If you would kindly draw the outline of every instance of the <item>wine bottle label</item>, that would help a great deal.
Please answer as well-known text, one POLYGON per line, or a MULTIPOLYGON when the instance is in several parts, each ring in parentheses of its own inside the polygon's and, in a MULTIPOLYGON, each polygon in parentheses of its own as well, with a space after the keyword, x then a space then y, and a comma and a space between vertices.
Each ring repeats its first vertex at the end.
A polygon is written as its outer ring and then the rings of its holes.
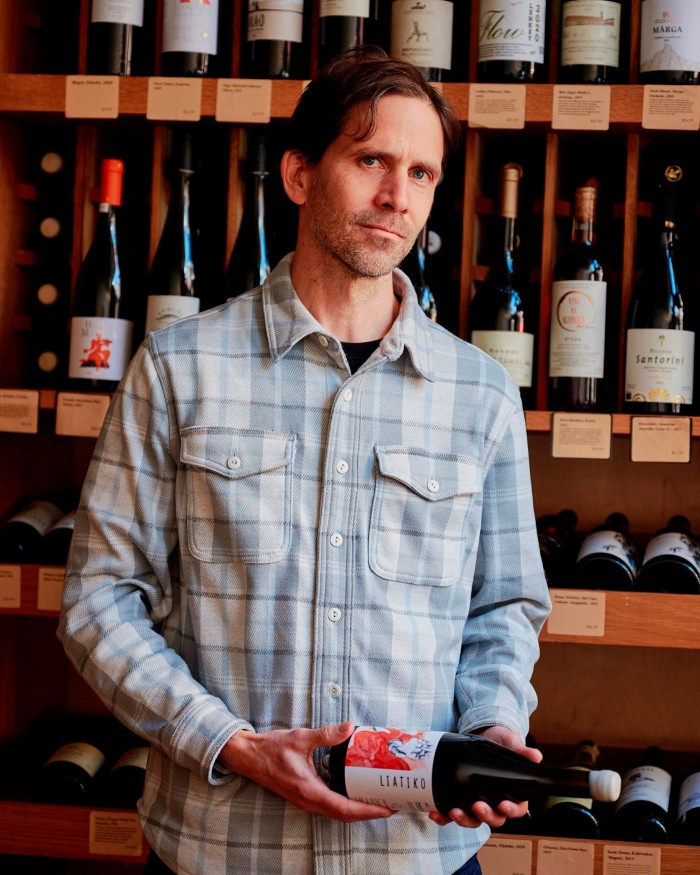
POLYGON ((531 387, 532 379, 534 344, 534 334, 512 331, 476 330, 472 332, 471 342, 504 366, 519 387, 531 387))
POLYGON ((196 297, 172 295, 149 295, 147 300, 146 333, 155 330, 182 318, 198 313, 200 308, 200 299, 196 297))
POLYGON ((693 400, 693 378, 695 333, 691 331, 666 330, 653 328, 632 328, 627 331, 627 340, 625 382, 625 401, 691 404, 693 400))
POLYGON ((92 777, 96 774, 105 762, 105 756, 99 749, 87 743, 81 742, 76 742, 61 746, 50 758, 47 762, 46 765, 56 762, 69 762, 80 767, 92 777))
POLYGON ((609 555, 618 559, 628 566, 633 576, 636 572, 637 561, 635 548, 622 532, 611 530, 604 530, 589 534, 582 543, 577 558, 577 563, 591 555, 598 554, 609 555))
POLYGON ((8 520, 8 523, 20 523, 28 525, 35 529, 42 537, 51 527, 55 522, 61 518, 62 512, 57 506, 50 502, 39 500, 31 503, 24 507, 16 514, 8 520))
POLYGON ((144 0, 92 0, 91 22, 96 23, 112 23, 132 25, 139 27, 143 26, 144 0))
POLYGON ((427 812, 436 810, 432 786, 432 770, 435 752, 439 741, 444 733, 431 731, 408 731, 368 726, 359 726, 350 740, 346 754, 345 769, 345 784, 348 797, 355 800, 396 809, 427 812))
POLYGON ((58 530, 74 530, 77 513, 77 510, 73 510, 62 516, 46 530, 46 534, 58 530))
POLYGON ((693 0, 643 0, 641 15, 640 60, 640 73, 648 73, 658 71, 700 71, 700 4, 693 0))
POLYGON ((533 61, 537 63, 544 63, 544 48, 546 9, 546 0, 485 0, 481 0, 480 5, 478 48, 478 62, 495 61, 533 61))
POLYGON ((684 820, 686 815, 690 810, 700 808, 700 772, 696 772, 688 776, 682 783, 679 792, 679 796, 677 814, 678 821, 684 820))
POLYGON ((579 65, 603 65, 617 68, 619 65, 619 54, 621 11, 621 4, 607 0, 568 0, 563 6, 560 62, 562 66, 579 65))
POLYGON ((550 335, 549 377, 573 377, 602 378, 604 374, 604 359, 607 283, 588 280, 561 280, 553 283, 550 335))
POLYGON ((73 317, 71 321, 69 358, 69 378, 111 381, 120 380, 130 359, 132 342, 133 322, 122 319, 95 317, 73 317))
POLYGON ((451 70, 453 3, 446 0, 394 0, 392 7, 390 54, 395 58, 407 61, 421 67, 432 67, 451 70))
POLYGON ((663 556, 669 556, 684 560, 700 573, 700 543, 693 537, 681 532, 668 532, 657 535, 650 540, 645 551, 643 565, 655 558, 663 556))
POLYGON ((652 802, 668 812, 671 792, 672 777, 667 771, 657 766, 646 765, 634 768, 625 775, 621 792, 617 802, 616 811, 629 802, 644 801, 652 802))
POLYGON ((370 0, 320 0, 319 17, 339 16, 348 17, 357 17, 368 18, 370 14, 370 0))
POLYGON ((148 746, 139 746, 127 750, 119 757, 112 769, 112 772, 122 767, 134 767, 146 769, 149 750, 148 746))
POLYGON ((248 41, 265 40, 275 40, 298 43, 302 42, 303 20, 303 0, 249 0, 248 7, 248 22, 247 37, 248 41))
POLYGON ((215 55, 217 51, 218 19, 218 0, 210 0, 206 3, 196 2, 182 2, 182 0, 164 0, 163 19, 163 52, 183 52, 215 55))

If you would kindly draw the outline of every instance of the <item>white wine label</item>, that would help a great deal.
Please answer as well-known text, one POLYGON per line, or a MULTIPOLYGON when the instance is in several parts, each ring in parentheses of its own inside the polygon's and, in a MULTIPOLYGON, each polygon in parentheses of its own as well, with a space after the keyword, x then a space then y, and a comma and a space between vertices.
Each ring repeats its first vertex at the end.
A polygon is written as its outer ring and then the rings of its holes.
POLYGON ((700 572, 700 545, 696 539, 681 532, 666 532, 652 538, 647 545, 644 555, 643 565, 659 556, 670 556, 687 561, 691 566, 700 572))
POLYGON ((604 359, 607 283, 592 281, 560 280, 553 283, 550 334, 549 373, 550 377, 575 377, 602 378, 604 374, 604 359))
POLYGON ((700 31, 700 4, 695 0, 643 0, 641 15, 640 64, 640 73, 649 73, 659 71, 700 71, 700 43, 697 38, 700 31))
POLYGON ((357 17, 368 18, 370 14, 370 0, 320 0, 320 4, 319 17, 338 16, 357 17))
POLYGON ((629 568, 632 575, 635 573, 637 561, 635 552, 630 542, 621 531, 605 530, 589 534, 582 543, 577 557, 577 562, 590 555, 601 554, 613 556, 619 559, 629 568))
POLYGON ((248 7, 247 41, 266 40, 278 40, 298 43, 302 42, 303 22, 303 0, 249 0, 248 7))
POLYGON ((349 743, 346 755, 345 774, 346 791, 349 798, 398 810, 436 811, 432 787, 432 767, 438 742, 444 733, 431 731, 404 731, 379 727, 360 726, 356 730, 349 743))
POLYGON ((62 746, 47 760, 47 765, 54 762, 64 761, 72 763, 85 770, 90 776, 94 776, 99 770, 105 762, 105 756, 99 749, 90 744, 82 742, 74 742, 62 746))
POLYGON ((47 530, 46 532, 64 529, 70 530, 74 530, 77 513, 77 510, 73 510, 64 515, 47 530))
POLYGON ((682 783, 679 792, 679 797, 677 813, 677 820, 682 821, 691 809, 700 808, 700 772, 695 772, 687 777, 682 783))
POLYGON ((91 21, 95 23, 113 23, 134 25, 139 27, 143 26, 144 0, 92 0, 91 21))
POLYGON ((648 801, 657 805, 665 811, 668 811, 670 798, 672 778, 668 772, 658 766, 644 765, 632 769, 625 775, 620 796, 617 803, 616 811, 629 802, 640 801, 648 801))
POLYGON ((626 370, 625 375, 625 401, 690 404, 693 400, 693 377, 695 332, 641 328, 627 330, 626 370))
POLYGON ((182 0, 164 0, 163 17, 163 52, 188 52, 215 55, 217 51, 218 21, 218 0, 209 0, 205 3, 197 2, 182 2, 182 0))
POLYGON ((532 61, 538 63, 544 63, 544 49, 546 10, 546 0, 485 0, 481 0, 480 9, 478 47, 478 62, 505 60, 510 61, 532 61))
POLYGON ((390 54, 395 58, 407 61, 421 67, 433 67, 451 70, 453 3, 445 0, 423 0, 419 3, 414 0, 394 0, 392 7, 390 54))
POLYGON ((472 332, 471 342, 504 366, 519 387, 531 387, 532 381, 534 343, 534 334, 521 332, 477 330, 472 332))
POLYGON ((120 381, 131 356, 133 322, 122 319, 91 317, 73 317, 71 321, 69 361, 69 378, 120 381))
POLYGON ((32 502, 11 518, 8 522, 19 522, 30 526, 43 536, 56 521, 61 518, 63 511, 51 502, 39 500, 32 502))
POLYGON ((112 771, 121 767, 130 767, 132 766, 145 769, 147 764, 149 750, 148 746, 141 746, 130 748, 121 755, 113 767, 112 771))
POLYGON ((620 40, 621 4, 604 0, 569 0, 563 4, 560 64, 564 66, 589 64, 619 67, 619 46, 620 40))
POLYGON ((196 297, 171 295, 148 295, 145 333, 155 330, 185 317, 198 313, 200 308, 200 299, 196 297))

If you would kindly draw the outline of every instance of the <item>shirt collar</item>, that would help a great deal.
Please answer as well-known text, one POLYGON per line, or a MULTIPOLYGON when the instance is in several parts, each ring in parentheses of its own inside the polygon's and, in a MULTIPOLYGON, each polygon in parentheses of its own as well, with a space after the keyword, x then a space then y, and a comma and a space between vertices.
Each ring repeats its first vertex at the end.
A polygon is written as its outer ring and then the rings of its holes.
MULTIPOLYGON (((278 361, 301 340, 310 335, 318 334, 337 341, 309 312, 298 297, 291 281, 291 267, 294 253, 290 253, 282 259, 265 281, 262 288, 262 300, 267 335, 272 359, 278 361)), ((432 323, 420 308, 416 294, 410 281, 404 273, 397 269, 393 273, 393 283, 394 293, 400 302, 399 314, 380 344, 380 350, 391 361, 398 359, 407 348, 413 368, 428 381, 434 381, 432 323)))

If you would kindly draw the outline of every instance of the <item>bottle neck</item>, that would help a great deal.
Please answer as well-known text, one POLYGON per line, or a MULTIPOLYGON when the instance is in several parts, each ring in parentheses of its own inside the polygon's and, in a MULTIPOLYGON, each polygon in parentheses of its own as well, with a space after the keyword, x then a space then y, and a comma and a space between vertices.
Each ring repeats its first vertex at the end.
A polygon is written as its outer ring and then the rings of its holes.
POLYGON ((575 218, 572 227, 572 243, 582 245, 592 245, 595 241, 595 219, 575 218))
POLYGON ((195 272, 192 248, 192 239, 190 221, 190 180, 193 172, 187 170, 180 170, 180 188, 183 248, 183 257, 182 280, 187 293, 195 297, 195 272))

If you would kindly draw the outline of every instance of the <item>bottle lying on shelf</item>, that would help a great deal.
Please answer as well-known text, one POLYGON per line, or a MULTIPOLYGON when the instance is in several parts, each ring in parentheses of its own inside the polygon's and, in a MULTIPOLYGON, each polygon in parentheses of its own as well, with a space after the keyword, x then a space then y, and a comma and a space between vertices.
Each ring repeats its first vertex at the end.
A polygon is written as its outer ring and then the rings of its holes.
POLYGON ((635 584, 635 589, 645 592, 661 592, 695 594, 700 593, 700 541, 692 534, 689 521, 684 515, 674 515, 668 521, 666 526, 659 530, 647 545, 639 574, 635 584))
POLYGON ((538 518, 537 523, 538 538, 541 558, 549 587, 560 587, 569 586, 577 553, 578 539, 576 530, 577 516, 573 510, 564 509, 556 514, 546 514, 538 518))
POLYGON ((673 839, 675 843, 691 845, 700 845, 700 762, 696 762, 686 775, 679 789, 676 822, 673 839))
POLYGON ((609 515, 604 523, 594 528, 581 544, 572 578, 572 586, 592 589, 631 590, 638 571, 639 559, 639 549, 629 533, 629 522, 624 514, 616 512, 609 515))
MULTIPOLYGON (((558 837, 597 839, 600 835, 600 827, 593 809, 593 799, 562 796, 549 796, 545 801, 542 809, 537 818, 536 830, 539 834, 558 837)), ((563 768, 588 772, 594 768, 599 755, 599 749, 593 741, 581 740, 577 746, 571 759, 563 768)))
POLYGON ((672 775, 664 768, 664 754, 656 745, 648 748, 642 753, 639 764, 625 773, 612 824, 612 837, 622 841, 631 841, 665 843, 669 841, 669 813, 672 785, 672 775))

